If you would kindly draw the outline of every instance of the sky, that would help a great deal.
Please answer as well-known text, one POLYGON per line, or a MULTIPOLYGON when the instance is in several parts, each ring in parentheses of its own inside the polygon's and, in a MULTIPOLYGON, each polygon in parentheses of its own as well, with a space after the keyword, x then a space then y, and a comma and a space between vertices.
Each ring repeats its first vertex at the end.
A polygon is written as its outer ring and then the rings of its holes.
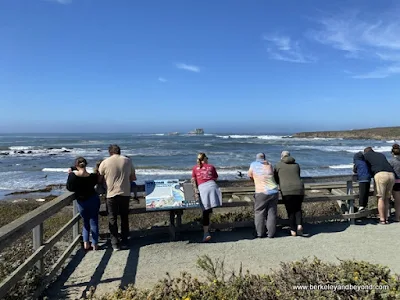
POLYGON ((399 125, 400 69, 400 2, 392 0, 316 1, 214 0, 148 0, 144 1, 120 0, 0 0, 0 132, 153 132, 186 131, 201 127, 207 132, 294 132, 314 130, 336 130, 399 125))

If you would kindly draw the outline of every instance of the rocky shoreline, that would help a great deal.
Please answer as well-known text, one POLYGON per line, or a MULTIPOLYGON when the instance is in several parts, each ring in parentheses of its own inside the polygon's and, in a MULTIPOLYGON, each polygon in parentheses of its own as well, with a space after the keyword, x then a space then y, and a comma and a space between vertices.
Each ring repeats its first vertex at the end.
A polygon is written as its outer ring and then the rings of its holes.
POLYGON ((371 140, 369 139, 378 140, 400 140, 400 126, 398 127, 386 127, 374 128, 362 129, 339 131, 328 131, 306 132, 302 132, 294 134, 293 137, 298 138, 332 138, 355 139, 362 139, 371 140))
POLYGON ((0 202, 11 202, 15 203, 20 202, 25 202, 32 201, 43 202, 52 200, 66 191, 65 189, 65 185, 61 184, 50 184, 45 187, 40 189, 32 190, 26 190, 10 192, 5 194, 0 198, 0 202))

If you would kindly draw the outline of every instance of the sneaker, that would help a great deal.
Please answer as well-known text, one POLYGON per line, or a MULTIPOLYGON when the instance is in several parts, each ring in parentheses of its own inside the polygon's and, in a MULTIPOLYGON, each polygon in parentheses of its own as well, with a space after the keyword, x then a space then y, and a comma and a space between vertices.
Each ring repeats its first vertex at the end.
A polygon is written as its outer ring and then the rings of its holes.
POLYGON ((302 237, 304 233, 303 230, 303 228, 299 229, 297 229, 297 236, 298 236, 302 237))
POLYGON ((129 240, 125 240, 121 241, 121 249, 124 250, 129 249, 129 240))
POLYGON ((205 233, 203 238, 203 242, 207 242, 211 240, 211 236, 208 232, 206 233, 205 233))

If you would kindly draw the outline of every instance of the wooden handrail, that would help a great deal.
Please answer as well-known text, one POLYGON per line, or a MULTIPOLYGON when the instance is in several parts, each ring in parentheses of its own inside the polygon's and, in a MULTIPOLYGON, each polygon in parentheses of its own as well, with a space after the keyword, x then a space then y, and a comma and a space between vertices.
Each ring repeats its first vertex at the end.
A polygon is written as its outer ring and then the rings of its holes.
MULTIPOLYGON (((78 231, 78 224, 80 217, 77 213, 77 208, 74 193, 67 192, 49 202, 44 204, 10 223, 0 228, 0 251, 25 234, 33 230, 35 252, 22 264, 0 283, 0 298, 4 296, 11 287, 21 279, 24 274, 36 264, 42 273, 40 264, 46 252, 58 241, 64 236, 67 231, 73 228, 73 241, 68 248, 53 266, 42 279, 42 283, 48 283, 66 259, 72 252, 78 244, 80 240, 80 235, 78 231), (43 222, 74 201, 72 219, 47 241, 43 243, 43 222)), ((306 190, 319 189, 326 189, 336 191, 334 195, 312 196, 305 197, 304 202, 315 202, 347 200, 352 204, 358 195, 352 193, 354 175, 340 175, 338 176, 308 177, 302 178, 305 183, 306 190), (347 188, 347 193, 338 191, 338 190, 347 188)), ((217 182, 221 189, 225 200, 233 195, 250 196, 254 193, 254 183, 249 180, 236 180, 232 181, 222 180, 217 182)), ((253 205, 252 202, 244 201, 233 201, 224 201, 222 207, 240 207, 253 205)), ((130 213, 134 214, 145 213, 149 213, 145 207, 136 207, 130 209, 130 213)), ((357 217, 350 208, 350 214, 347 218, 352 219, 357 217)), ((170 213, 170 220, 174 220, 176 212, 170 213)), ((144 191, 144 185, 138 185, 138 191, 144 191)), ((181 222, 181 214, 178 213, 178 227, 181 222)), ((39 290, 43 290, 43 285, 39 290)), ((279 204, 283 203, 280 199, 279 204)))
POLYGON ((44 204, 30 212, 27 213, 19 218, 8 224, 0 228, 0 251, 12 243, 12 242, 26 233, 31 231, 33 228, 42 223, 47 219, 52 216, 59 211, 64 207, 70 204, 75 198, 75 193, 67 192, 49 202, 44 204))

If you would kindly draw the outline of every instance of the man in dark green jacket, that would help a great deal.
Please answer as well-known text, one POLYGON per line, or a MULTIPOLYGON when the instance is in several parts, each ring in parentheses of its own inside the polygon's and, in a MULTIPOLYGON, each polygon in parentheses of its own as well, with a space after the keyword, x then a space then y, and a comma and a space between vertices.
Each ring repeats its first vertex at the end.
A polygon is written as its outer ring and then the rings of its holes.
POLYGON ((275 181, 279 184, 282 196, 282 198, 286 208, 290 224, 291 236, 302 235, 303 231, 302 220, 302 212, 301 208, 304 197, 304 185, 300 177, 300 167, 290 155, 289 151, 283 151, 281 155, 281 161, 277 163, 274 173, 275 177, 275 181))

